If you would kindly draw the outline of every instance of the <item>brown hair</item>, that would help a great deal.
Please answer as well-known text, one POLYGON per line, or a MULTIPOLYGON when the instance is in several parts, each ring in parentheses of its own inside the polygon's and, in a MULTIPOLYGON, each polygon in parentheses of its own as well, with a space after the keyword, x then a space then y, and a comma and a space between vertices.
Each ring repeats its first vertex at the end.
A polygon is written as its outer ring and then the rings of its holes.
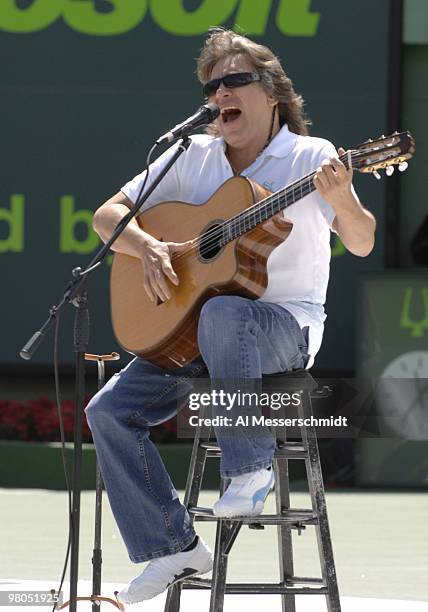
MULTIPOLYGON (((209 29, 210 33, 201 52, 197 61, 197 74, 200 81, 203 85, 210 80, 213 67, 219 60, 231 55, 244 54, 248 57, 261 78, 261 82, 268 94, 278 101, 279 120, 281 125, 287 123, 290 131, 302 135, 307 135, 311 121, 305 114, 303 110, 304 102, 302 96, 295 92, 291 80, 284 71, 279 60, 268 47, 256 43, 248 38, 233 31, 218 27, 209 29)), ((216 135, 217 130, 213 124, 209 128, 209 133, 216 135)))

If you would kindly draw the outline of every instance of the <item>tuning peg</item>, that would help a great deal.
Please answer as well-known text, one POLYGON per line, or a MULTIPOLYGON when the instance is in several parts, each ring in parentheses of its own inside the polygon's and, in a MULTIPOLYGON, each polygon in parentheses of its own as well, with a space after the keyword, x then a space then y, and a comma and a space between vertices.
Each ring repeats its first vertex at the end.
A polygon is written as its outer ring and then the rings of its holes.
POLYGON ((387 176, 389 176, 393 175, 394 171, 394 166, 391 165, 386 168, 386 172, 387 176))
POLYGON ((373 176, 378 180, 382 179, 381 178, 381 175, 376 170, 374 171, 373 172, 373 176))
POLYGON ((399 164, 398 168, 400 172, 404 172, 408 167, 408 163, 405 161, 404 161, 399 164))

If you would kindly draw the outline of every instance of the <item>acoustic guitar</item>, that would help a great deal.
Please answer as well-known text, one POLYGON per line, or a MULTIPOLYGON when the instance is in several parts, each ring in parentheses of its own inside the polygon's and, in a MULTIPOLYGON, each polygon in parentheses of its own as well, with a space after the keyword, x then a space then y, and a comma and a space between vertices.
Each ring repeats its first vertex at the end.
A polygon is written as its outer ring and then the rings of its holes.
MULTIPOLYGON (((181 367, 198 356, 197 329, 199 314, 204 303, 214 295, 231 294, 255 299, 262 296, 267 286, 266 264, 271 251, 287 238, 292 228, 292 222, 281 222, 274 216, 315 190, 313 181, 314 171, 275 193, 270 192, 248 178, 236 177, 227 180, 205 204, 197 206, 182 202, 166 202, 155 205, 139 215, 137 221, 144 230, 159 240, 175 242, 193 241, 187 251, 173 255, 172 264, 181 284, 175 286, 168 280, 172 295, 168 301, 152 303, 144 290, 141 259, 118 253, 114 255, 111 276, 111 304, 113 328, 118 341, 125 350, 166 368, 181 367)), ((372 172, 380 179, 379 170, 386 169, 387 174, 391 174, 396 164, 403 171, 415 150, 415 142, 408 131, 366 142, 340 156, 344 165, 365 173, 372 172)))

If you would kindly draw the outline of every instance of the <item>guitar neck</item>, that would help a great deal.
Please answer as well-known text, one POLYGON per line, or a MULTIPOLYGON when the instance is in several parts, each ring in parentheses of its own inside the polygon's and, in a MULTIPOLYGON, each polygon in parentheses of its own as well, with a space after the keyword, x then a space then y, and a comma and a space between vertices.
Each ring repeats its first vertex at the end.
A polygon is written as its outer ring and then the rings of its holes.
MULTIPOLYGON (((383 136, 375 140, 370 139, 343 154, 339 158, 346 168, 352 168, 362 172, 372 172, 377 179, 381 178, 377 170, 386 170, 390 176, 396 164, 401 172, 407 168, 407 160, 411 158, 415 150, 415 142, 410 132, 395 133, 387 137, 383 136)), ((221 238, 217 243, 222 246, 239 237, 303 198, 315 190, 313 180, 316 170, 257 203, 221 224, 216 228, 214 233, 221 238)))
POLYGON ((291 205, 297 202, 316 189, 313 182, 314 172, 271 195, 232 218, 222 224, 222 238, 220 242, 222 246, 246 233, 291 205))
MULTIPOLYGON (((306 196, 313 192, 316 188, 313 181, 316 171, 314 171, 250 207, 238 215, 230 219, 222 224, 222 238, 220 242, 222 246, 244 234, 306 196)), ((343 155, 339 158, 348 168, 348 155, 343 155)))

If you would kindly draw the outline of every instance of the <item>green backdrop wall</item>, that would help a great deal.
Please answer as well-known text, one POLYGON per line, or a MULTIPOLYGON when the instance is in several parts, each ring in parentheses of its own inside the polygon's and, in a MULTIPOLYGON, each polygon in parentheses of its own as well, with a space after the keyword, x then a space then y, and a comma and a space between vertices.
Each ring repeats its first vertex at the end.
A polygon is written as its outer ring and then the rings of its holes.
MULTIPOLYGON (((272 47, 306 100, 308 113, 314 121, 312 135, 328 138, 338 146, 350 147, 386 132, 388 71, 389 1, 297 0, 61 0, 2 0, 0 7, 0 55, 2 59, 1 99, 2 167, 0 186, 0 251, 3 279, 3 298, 0 303, 1 336, 0 364, 19 364, 18 349, 47 317, 48 308, 58 301, 72 268, 87 262, 99 243, 89 227, 92 212, 141 168, 151 143, 158 135, 193 112, 201 102, 201 90, 194 73, 196 58, 209 25, 239 26, 258 41, 272 47)), ((327 307, 328 317, 324 344, 316 365, 320 367, 353 368, 355 280, 360 270, 378 270, 383 268, 383 222, 386 182, 359 175, 354 181, 362 199, 378 218, 377 248, 367 260, 354 257, 335 244, 327 307)), ((90 280, 91 350, 104 353, 116 347, 110 326, 108 287, 109 268, 107 263, 90 280)), ((70 307, 61 339, 61 362, 72 363, 70 307)), ((44 364, 51 360, 50 341, 38 351, 33 363, 44 364)))

